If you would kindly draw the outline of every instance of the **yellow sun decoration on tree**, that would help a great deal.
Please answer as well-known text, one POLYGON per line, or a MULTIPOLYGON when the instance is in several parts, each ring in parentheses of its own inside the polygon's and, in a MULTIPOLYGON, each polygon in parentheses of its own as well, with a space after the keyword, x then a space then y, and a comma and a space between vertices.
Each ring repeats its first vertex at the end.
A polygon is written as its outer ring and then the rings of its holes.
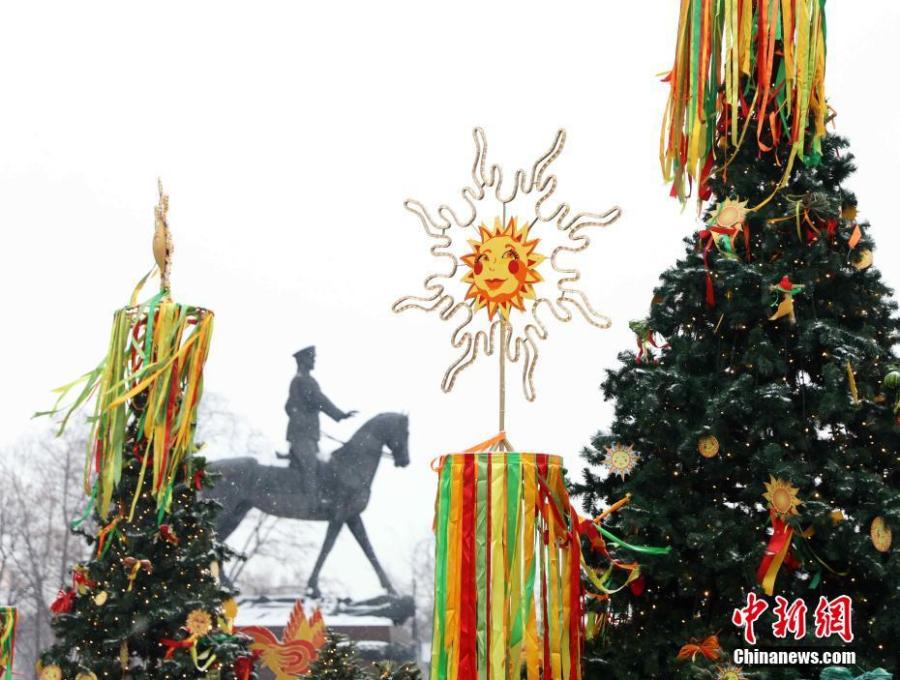
POLYGON ((479 226, 480 241, 468 240, 474 251, 460 259, 470 268, 462 280, 470 285, 464 299, 473 299, 476 311, 486 306, 491 321, 499 309, 505 319, 509 320, 509 312, 512 306, 524 312, 526 299, 535 299, 533 284, 544 280, 535 268, 546 258, 535 251, 539 239, 528 240, 529 229, 527 225, 518 228, 517 218, 511 217, 505 227, 499 218, 495 218, 493 232, 483 224, 479 226))
POLYGON ((788 482, 770 476, 770 481, 764 483, 767 492, 762 495, 769 503, 770 507, 781 517, 798 514, 797 508, 802 502, 797 495, 799 490, 788 482))
POLYGON ((718 673, 715 680, 747 680, 740 667, 732 665, 723 665, 718 668, 718 673))
POLYGON ((603 462, 610 470, 611 474, 619 475, 622 479, 633 471, 639 460, 640 454, 634 450, 633 445, 625 446, 619 443, 615 443, 612 447, 606 447, 606 455, 603 462))

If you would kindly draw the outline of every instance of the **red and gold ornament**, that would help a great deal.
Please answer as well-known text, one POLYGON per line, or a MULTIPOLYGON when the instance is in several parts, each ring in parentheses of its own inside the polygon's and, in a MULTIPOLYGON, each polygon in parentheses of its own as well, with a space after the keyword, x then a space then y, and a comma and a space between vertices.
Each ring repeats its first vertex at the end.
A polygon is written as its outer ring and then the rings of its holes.
POLYGON ((773 532, 766 548, 764 556, 757 570, 757 580, 762 586, 765 593, 771 596, 774 592, 775 581, 782 564, 796 566, 796 561, 791 553, 791 546, 794 530, 786 521, 789 517, 798 515, 798 507, 802 502, 797 495, 799 490, 788 482, 770 476, 770 481, 765 483, 766 492, 762 495, 768 502, 773 532))

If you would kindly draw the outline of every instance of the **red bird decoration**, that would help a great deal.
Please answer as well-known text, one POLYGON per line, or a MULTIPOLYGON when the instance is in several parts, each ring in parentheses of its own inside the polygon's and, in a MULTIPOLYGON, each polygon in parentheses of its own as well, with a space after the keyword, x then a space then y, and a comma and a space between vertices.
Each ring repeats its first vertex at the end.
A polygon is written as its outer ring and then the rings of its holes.
POLYGON ((276 680, 295 680, 296 676, 306 673, 326 640, 326 627, 319 608, 315 610, 311 617, 307 618, 302 605, 302 601, 298 600, 295 604, 280 641, 268 628, 261 626, 248 626, 238 628, 240 632, 252 638, 251 651, 258 653, 261 663, 275 674, 276 680))

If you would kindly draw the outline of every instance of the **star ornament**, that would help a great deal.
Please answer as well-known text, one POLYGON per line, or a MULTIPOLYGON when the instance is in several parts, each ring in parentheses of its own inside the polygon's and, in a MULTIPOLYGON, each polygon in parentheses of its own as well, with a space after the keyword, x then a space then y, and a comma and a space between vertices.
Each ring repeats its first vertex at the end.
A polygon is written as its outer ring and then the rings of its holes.
POLYGON ((539 353, 538 343, 548 338, 548 323, 552 318, 565 323, 578 316, 596 328, 609 328, 611 319, 596 311, 579 283, 581 277, 575 259, 591 245, 588 229, 610 225, 622 215, 618 206, 600 213, 576 212, 555 198, 558 181, 550 168, 562 151, 567 135, 560 129, 551 147, 528 169, 520 169, 507 176, 499 165, 487 163, 487 144, 484 130, 474 129, 476 152, 469 183, 462 188, 462 203, 455 207, 443 204, 432 210, 412 198, 404 206, 416 216, 426 234, 431 254, 440 262, 440 269, 425 278, 423 294, 403 297, 392 305, 395 313, 411 309, 436 313, 441 320, 454 323, 450 341, 457 354, 443 376, 442 390, 451 391, 460 372, 474 363, 480 355, 495 356, 501 352, 505 361, 520 364, 523 393, 529 401, 535 399, 534 372, 539 353))
POLYGON ((606 455, 602 463, 609 468, 611 474, 619 475, 622 479, 633 471, 637 464, 640 458, 640 454, 634 450, 633 445, 625 446, 616 442, 613 446, 605 447, 606 455))
POLYGON ((765 483, 766 492, 762 495, 768 502, 771 509, 783 519, 790 515, 797 515, 799 505, 803 503, 798 496, 799 489, 784 480, 777 479, 770 475, 770 481, 765 483))

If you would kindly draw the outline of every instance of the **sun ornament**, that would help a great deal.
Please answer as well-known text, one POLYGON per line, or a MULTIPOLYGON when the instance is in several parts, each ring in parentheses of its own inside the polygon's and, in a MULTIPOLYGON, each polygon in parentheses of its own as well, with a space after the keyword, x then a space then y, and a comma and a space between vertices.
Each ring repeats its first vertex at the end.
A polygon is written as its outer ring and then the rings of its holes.
POLYGON ((208 634, 212 628, 212 619, 209 613, 200 609, 195 609, 190 612, 187 617, 185 627, 192 636, 197 638, 202 637, 208 634))
POLYGON ((719 206, 714 215, 714 224, 727 228, 734 227, 744 222, 749 211, 747 205, 747 201, 739 201, 732 199, 725 199, 719 206))
POLYGON ((802 502, 797 495, 799 490, 788 482, 770 476, 770 481, 765 483, 766 492, 762 495, 769 503, 769 507, 780 517, 783 519, 790 515, 798 515, 798 507, 802 502))
POLYGON ((708 434, 701 437, 698 441, 698 450, 701 455, 706 458, 713 458, 719 454, 720 446, 718 439, 714 435, 708 434))
POLYGON ((558 181, 549 169, 563 149, 566 137, 564 129, 558 132, 552 146, 530 167, 506 176, 498 164, 488 165, 486 134, 479 128, 474 131, 476 153, 469 184, 463 188, 460 206, 441 205, 433 210, 410 198, 404 206, 417 217, 426 234, 431 254, 441 262, 441 269, 424 280, 424 294, 403 297, 392 305, 395 313, 411 309, 436 313, 442 320, 454 323, 450 344, 459 352, 445 372, 441 387, 446 392, 451 391, 460 372, 474 363, 480 354, 500 357, 500 363, 521 363, 522 390, 529 401, 535 399, 534 372, 538 356, 538 343, 548 337, 547 322, 553 318, 564 323, 578 315, 597 328, 609 328, 610 319, 593 308, 585 292, 578 286, 581 277, 572 260, 590 246, 589 228, 608 226, 620 217, 618 206, 601 213, 573 212, 569 204, 554 199, 558 181))
POLYGON ((507 322, 512 307, 525 312, 525 299, 535 300, 534 284, 543 280, 536 268, 546 258, 535 252, 539 240, 528 240, 529 226, 517 227, 517 218, 512 217, 505 226, 495 217, 493 232, 483 224, 479 226, 480 241, 468 240, 474 251, 460 258, 471 269, 461 279, 470 285, 464 299, 474 300, 474 312, 487 306, 488 317, 492 321, 498 309, 507 322))
POLYGON ((747 680, 747 677, 743 674, 743 670, 737 666, 727 664, 718 667, 718 671, 716 676, 716 680, 747 680))
POLYGON ((42 668, 39 676, 40 680, 62 680, 63 676, 60 666, 52 664, 42 668))
POLYGON ((879 516, 873 519, 870 528, 870 535, 873 545, 879 552, 886 553, 890 551, 892 540, 892 533, 891 529, 886 523, 883 517, 879 516))
POLYGON ((640 458, 640 454, 634 450, 633 445, 625 446, 616 442, 613 446, 605 447, 606 455, 602 463, 609 468, 611 474, 619 475, 622 479, 633 471, 637 464, 640 458))

